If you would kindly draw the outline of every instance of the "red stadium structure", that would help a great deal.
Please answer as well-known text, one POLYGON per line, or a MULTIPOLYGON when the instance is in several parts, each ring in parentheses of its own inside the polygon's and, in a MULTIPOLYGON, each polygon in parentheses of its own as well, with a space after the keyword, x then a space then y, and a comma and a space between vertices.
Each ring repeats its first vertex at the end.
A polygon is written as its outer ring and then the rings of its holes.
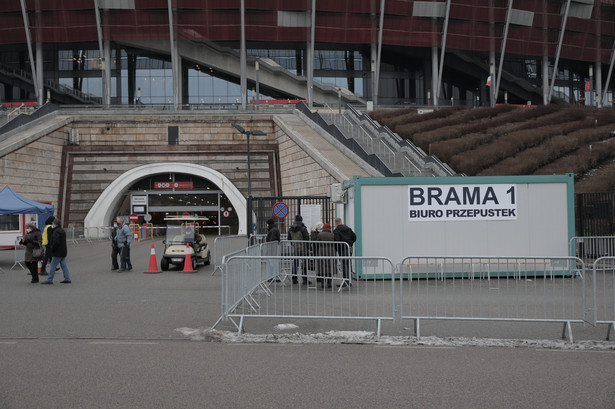
POLYGON ((5 0, 0 3, 0 102, 34 100, 42 105, 47 99, 61 103, 197 105, 239 103, 243 104, 262 99, 306 99, 309 104, 338 101, 384 105, 444 105, 448 104, 493 105, 497 103, 544 104, 554 101, 598 105, 612 105, 612 76, 615 54, 615 1, 611 0, 351 0, 326 1, 266 0, 5 0))

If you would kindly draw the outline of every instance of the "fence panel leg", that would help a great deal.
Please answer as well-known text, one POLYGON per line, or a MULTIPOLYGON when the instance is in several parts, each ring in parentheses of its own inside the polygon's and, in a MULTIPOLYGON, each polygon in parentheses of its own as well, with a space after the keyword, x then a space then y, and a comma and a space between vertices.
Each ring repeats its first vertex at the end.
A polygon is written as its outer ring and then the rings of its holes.
POLYGON ((563 325, 562 339, 566 339, 566 332, 568 332, 568 338, 571 343, 574 343, 574 340, 572 332, 571 327, 570 321, 566 321, 563 325))

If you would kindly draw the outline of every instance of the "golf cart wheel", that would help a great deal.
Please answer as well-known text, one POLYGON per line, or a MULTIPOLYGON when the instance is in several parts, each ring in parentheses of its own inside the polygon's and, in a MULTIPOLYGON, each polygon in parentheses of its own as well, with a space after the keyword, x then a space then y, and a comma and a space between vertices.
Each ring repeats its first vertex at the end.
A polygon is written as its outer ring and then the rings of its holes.
POLYGON ((204 265, 210 265, 211 259, 211 254, 208 252, 206 259, 204 261, 204 265))
POLYGON ((191 259, 192 265, 192 270, 195 271, 196 271, 197 266, 196 255, 194 255, 196 256, 191 259))
POLYGON ((166 258, 162 258, 161 261, 161 270, 163 271, 167 271, 169 268, 169 263, 167 259, 166 258))

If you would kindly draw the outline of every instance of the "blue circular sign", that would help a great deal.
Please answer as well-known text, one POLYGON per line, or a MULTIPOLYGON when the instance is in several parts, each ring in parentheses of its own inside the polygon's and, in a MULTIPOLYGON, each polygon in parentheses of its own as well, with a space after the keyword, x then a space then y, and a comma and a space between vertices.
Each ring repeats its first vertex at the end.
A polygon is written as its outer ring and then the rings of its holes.
POLYGON ((288 207, 285 203, 281 202, 277 202, 273 207, 273 212, 274 216, 281 219, 286 217, 287 216, 289 211, 288 207))

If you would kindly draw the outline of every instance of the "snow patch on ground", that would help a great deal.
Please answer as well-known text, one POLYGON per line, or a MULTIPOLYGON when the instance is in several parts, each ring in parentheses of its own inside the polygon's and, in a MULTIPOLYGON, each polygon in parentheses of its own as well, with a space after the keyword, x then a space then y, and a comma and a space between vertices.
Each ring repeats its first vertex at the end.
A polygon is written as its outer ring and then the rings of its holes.
MULTIPOLYGON (((479 347, 541 348, 546 349, 575 350, 615 350, 615 342, 609 341, 578 341, 571 343, 566 340, 501 339, 452 337, 442 338, 432 336, 419 338, 412 336, 383 336, 377 337, 374 332, 364 331, 329 331, 324 333, 308 334, 295 333, 271 334, 253 334, 214 330, 210 328, 178 328, 176 330, 192 341, 199 341, 233 343, 268 343, 291 344, 358 344, 392 346, 462 347, 474 346, 479 347)), ((294 324, 279 324, 275 329, 293 329, 294 324)))
POLYGON ((279 324, 274 327, 275 330, 279 331, 284 330, 295 329, 299 328, 297 325, 290 323, 286 324, 279 324))

